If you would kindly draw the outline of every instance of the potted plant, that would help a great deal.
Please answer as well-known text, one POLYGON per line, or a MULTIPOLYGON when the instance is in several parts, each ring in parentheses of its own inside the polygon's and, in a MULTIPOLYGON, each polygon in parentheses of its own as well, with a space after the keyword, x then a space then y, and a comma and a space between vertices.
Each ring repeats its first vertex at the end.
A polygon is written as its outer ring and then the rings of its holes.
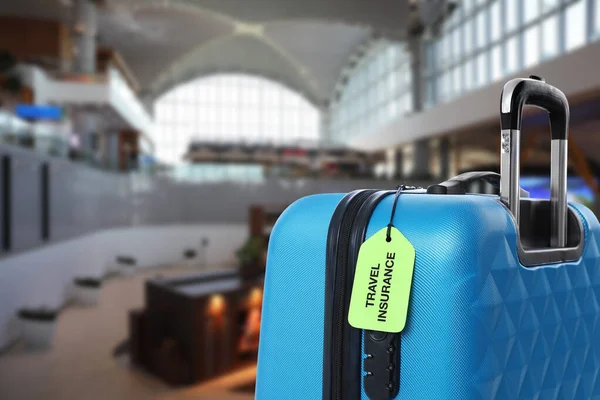
POLYGON ((21 335, 27 345, 33 348, 45 348, 50 347, 54 336, 56 321, 58 313, 56 310, 42 307, 43 308, 26 308, 19 310, 18 315, 21 331, 21 335))
POLYGON ((81 278, 76 278, 74 281, 74 298, 77 303, 84 306, 92 306, 98 303, 99 296, 102 284, 102 280, 98 278, 90 277, 83 277, 81 278))
POLYGON ((265 244, 263 238, 254 236, 249 238, 241 248, 236 252, 239 262, 240 274, 243 279, 252 279, 258 276, 264 272, 264 262, 265 244))

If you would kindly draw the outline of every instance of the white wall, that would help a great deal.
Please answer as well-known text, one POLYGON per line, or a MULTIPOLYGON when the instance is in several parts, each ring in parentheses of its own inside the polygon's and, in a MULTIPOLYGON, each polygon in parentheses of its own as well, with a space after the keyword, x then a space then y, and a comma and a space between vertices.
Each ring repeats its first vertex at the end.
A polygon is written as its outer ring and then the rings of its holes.
POLYGON ((152 119, 138 98, 117 70, 111 69, 107 81, 89 82, 68 81, 56 79, 38 66, 28 65, 20 65, 19 69, 26 83, 33 88, 35 95, 34 103, 39 104, 57 103, 62 104, 78 105, 94 104, 104 106, 109 106, 125 120, 129 126, 147 133, 151 130, 152 119))
POLYGON ((109 89, 107 83, 79 82, 73 82, 56 80, 41 68, 33 65, 20 65, 19 70, 22 75, 25 82, 34 89, 35 97, 35 104, 61 103, 80 104, 87 104, 85 103, 97 104, 106 103, 108 100, 109 89))
POLYGON ((114 265, 116 256, 122 255, 136 257, 138 268, 151 267, 176 263, 183 260, 184 249, 195 248, 199 253, 199 259, 204 259, 208 267, 235 266, 235 252, 247 238, 247 224, 225 225, 210 225, 139 227, 115 229, 102 231, 5 258, 0 260, 0 348, 4 347, 14 340, 18 334, 16 327, 16 312, 23 307, 35 307, 46 306, 52 308, 60 307, 68 300, 71 284, 75 277, 99 277, 105 274, 109 266, 114 265), (206 237, 209 241, 202 257, 200 242, 206 237))
POLYGON ((600 90, 600 75, 598 71, 598 62, 600 58, 600 42, 596 42, 547 62, 520 72, 513 76, 506 77, 499 81, 464 95, 453 101, 442 104, 432 109, 399 118, 375 132, 371 132, 351 139, 349 145, 353 147, 369 151, 389 148, 421 139, 462 130, 477 125, 496 121, 499 128, 500 108, 500 95, 505 82, 515 77, 527 77, 531 75, 541 76, 550 84, 554 85, 565 93, 569 99, 584 94, 600 90))
POLYGON ((45 104, 46 97, 51 90, 52 83, 44 72, 40 68, 29 65, 21 65, 17 67, 22 77, 25 84, 34 89, 34 104, 45 104))
POLYGON ((151 117, 125 79, 116 68, 110 67, 108 75, 109 89, 109 102, 118 113, 132 126, 136 129, 146 134, 151 133, 153 123, 151 117))

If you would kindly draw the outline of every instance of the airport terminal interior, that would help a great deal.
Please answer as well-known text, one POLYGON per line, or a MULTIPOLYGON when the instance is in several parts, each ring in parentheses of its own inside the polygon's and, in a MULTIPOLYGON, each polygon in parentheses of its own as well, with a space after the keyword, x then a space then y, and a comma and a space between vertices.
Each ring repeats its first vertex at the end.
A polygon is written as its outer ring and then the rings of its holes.
MULTIPOLYGON (((538 76, 565 92, 571 106, 568 178, 568 199, 600 212, 600 0, 0 0, 0 399, 252 399, 254 395, 263 288, 270 231, 285 208, 301 197, 319 193, 343 193, 362 188, 394 189, 402 183, 426 188, 466 171, 500 171, 500 94, 505 82, 515 77, 538 76)), ((533 197, 550 197, 550 140, 547 116, 534 108, 526 108, 521 147, 521 185, 533 197)), ((471 190, 491 194, 497 189, 483 183, 471 190)))

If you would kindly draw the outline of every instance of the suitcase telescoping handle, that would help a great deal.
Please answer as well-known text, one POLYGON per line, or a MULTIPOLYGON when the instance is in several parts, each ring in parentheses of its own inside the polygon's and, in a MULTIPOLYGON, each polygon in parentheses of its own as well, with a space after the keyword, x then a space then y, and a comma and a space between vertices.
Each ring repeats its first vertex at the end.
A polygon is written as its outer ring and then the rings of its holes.
POLYGON ((532 105, 544 109, 549 113, 551 129, 551 247, 566 247, 567 225, 567 149, 569 114, 569 104, 563 92, 545 82, 541 78, 533 77, 513 79, 505 84, 501 97, 501 175, 500 196, 519 222, 520 194, 520 165, 519 160, 522 113, 524 105, 532 105))
MULTIPOLYGON (((479 192, 470 192, 470 186, 475 182, 484 181, 499 190, 501 179, 500 174, 488 171, 473 171, 469 172, 466 172, 445 181, 439 184, 432 185, 427 188, 427 194, 456 194, 477 193, 479 192)), ((529 192, 521 188, 520 191, 520 197, 529 197, 529 192)))

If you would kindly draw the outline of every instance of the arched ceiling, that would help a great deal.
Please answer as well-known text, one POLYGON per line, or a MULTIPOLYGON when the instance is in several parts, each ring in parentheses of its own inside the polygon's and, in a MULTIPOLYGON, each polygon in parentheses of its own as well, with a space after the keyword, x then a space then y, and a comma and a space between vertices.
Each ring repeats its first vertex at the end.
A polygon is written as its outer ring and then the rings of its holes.
MULTIPOLYGON (((153 99, 175 85, 198 75, 224 71, 246 72, 271 78, 297 90, 318 106, 324 105, 332 94, 339 77, 351 56, 359 46, 375 35, 402 39, 409 19, 410 0, 104 0, 98 19, 99 43, 113 48, 121 54, 139 82, 144 99, 153 99)), ((69 23, 73 0, 21 0, 0 3, 0 15, 5 14, 60 20, 69 23)))
MULTIPOLYGON (((387 34, 396 35, 402 35, 411 1, 405 0, 174 0, 166 1, 161 3, 175 4, 177 3, 198 6, 230 16, 236 20, 257 23, 262 23, 280 20, 299 20, 303 19, 342 22, 375 28, 387 34)), ((135 2, 139 4, 156 2, 153 0, 129 0, 125 2, 135 2)))
POLYGON ((302 93, 312 102, 317 102, 321 99, 317 84, 311 85, 310 79, 307 83, 307 76, 289 60, 287 55, 259 38, 250 36, 229 35, 207 43, 182 57, 178 62, 172 64, 167 70, 160 73, 149 87, 151 91, 158 94, 163 93, 180 83, 194 78, 198 76, 219 72, 243 72, 256 75, 260 75, 282 83, 291 88, 302 93))

